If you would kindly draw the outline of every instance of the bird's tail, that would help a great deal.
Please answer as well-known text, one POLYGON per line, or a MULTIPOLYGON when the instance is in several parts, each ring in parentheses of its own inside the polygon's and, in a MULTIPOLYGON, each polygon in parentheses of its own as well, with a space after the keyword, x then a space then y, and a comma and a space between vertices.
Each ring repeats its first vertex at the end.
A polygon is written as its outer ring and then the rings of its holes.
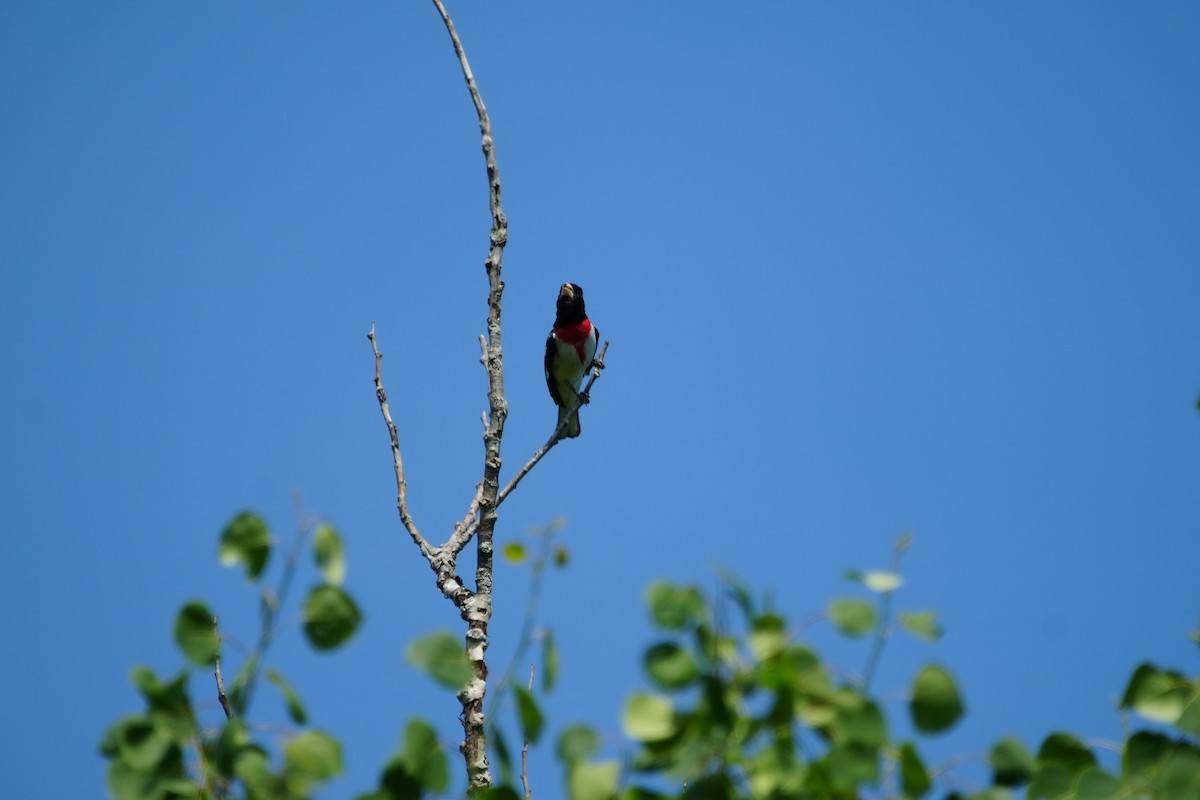
MULTIPOLYGON (((579 436, 581 431, 581 427, 578 413, 576 413, 567 425, 562 436, 566 438, 575 438, 579 436)), ((561 426, 568 413, 568 406, 560 406, 558 409, 558 425, 561 426)))

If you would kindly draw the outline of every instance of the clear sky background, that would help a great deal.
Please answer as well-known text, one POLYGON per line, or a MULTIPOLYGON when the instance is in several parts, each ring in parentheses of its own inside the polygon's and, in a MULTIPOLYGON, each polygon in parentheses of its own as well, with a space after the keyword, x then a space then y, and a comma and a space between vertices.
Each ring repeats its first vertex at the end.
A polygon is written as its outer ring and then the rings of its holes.
MULTIPOLYGON (((612 345, 579 439, 559 447, 501 510, 498 538, 509 541, 561 514, 573 562, 548 578, 542 620, 558 631, 565 675, 546 708, 553 726, 584 719, 601 728, 617 753, 620 701, 640 685, 639 650, 651 641, 642 591, 658 577, 715 586, 714 565, 734 570, 796 620, 821 611, 832 596, 855 593, 843 570, 885 566, 896 535, 914 532, 900 607, 938 609, 948 634, 936 645, 895 640, 875 682, 901 732, 905 684, 926 659, 949 664, 965 688, 969 716, 952 733, 921 745, 932 760, 979 753, 1006 732, 1035 745, 1057 727, 1097 740, 1121 737, 1116 698, 1142 658, 1195 671, 1200 549, 1200 7, 1194 3, 458 3, 451 5, 493 118, 511 233, 505 259, 506 473, 525 461, 555 422, 540 363, 559 283, 583 284, 592 318, 612 345)), ((342 799, 371 787, 408 716, 426 715, 457 743, 456 701, 402 662, 407 640, 460 623, 397 521, 388 441, 374 396, 367 329, 376 322, 418 524, 439 539, 465 510, 480 470, 485 378, 476 358, 485 316, 486 186, 474 114, 441 21, 427 2, 90 3, 48 0, 0 5, 0 466, 6 533, 0 569, 5 791, 18 797, 101 797, 104 769, 96 744, 109 723, 141 707, 126 675, 137 662, 171 674, 183 663, 169 637, 176 608, 193 596, 209 600, 235 636, 253 637, 256 595, 214 559, 217 533, 237 510, 258 508, 285 540, 297 524, 291 493, 341 527, 349 548, 349 585, 368 617, 359 639, 336 656, 311 656, 294 632, 273 652, 320 724, 345 740, 349 773, 322 796, 342 799)), ((524 573, 499 567, 491 658, 505 665, 524 600, 524 573)), ((803 634, 849 675, 862 669, 868 651, 817 623, 803 634)), ((548 754, 536 761, 535 786, 552 798, 559 776, 548 754)), ((258 717, 284 723, 281 704, 265 689, 258 717)), ((205 674, 194 686, 217 720, 205 674)))

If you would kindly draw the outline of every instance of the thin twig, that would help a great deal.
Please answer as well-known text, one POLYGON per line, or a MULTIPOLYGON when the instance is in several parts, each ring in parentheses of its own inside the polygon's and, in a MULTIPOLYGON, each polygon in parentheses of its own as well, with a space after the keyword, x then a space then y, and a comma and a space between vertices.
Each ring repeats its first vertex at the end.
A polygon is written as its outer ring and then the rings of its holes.
POLYGON ((246 676, 243 685, 241 708, 243 715, 248 713, 265 656, 277 633, 276 621, 280 611, 285 603, 299 565, 299 561, 306 538, 313 526, 305 523, 302 518, 285 561, 277 590, 273 595, 268 592, 264 592, 260 613, 260 630, 257 643, 240 671, 246 676))
MULTIPOLYGON (((891 615, 893 590, 882 593, 880 621, 869 657, 863 674, 862 687, 864 693, 868 691, 882 654, 882 650, 891 633, 891 615)), ((905 533, 898 538, 893 548, 891 567, 891 571, 898 574, 900 569, 900 561, 905 551, 911 546, 912 538, 911 534, 905 533)))
MULTIPOLYGON (((217 695, 220 705, 223 710, 227 720, 232 720, 234 715, 229 703, 222 674, 220 654, 219 655, 219 648, 214 663, 214 674, 217 691, 217 695)), ((222 641, 219 631, 218 622, 218 617, 214 615, 213 620, 214 626, 217 630, 218 642, 222 641)))
MULTIPOLYGON (((528 756, 530 745, 527 731, 524 736, 521 760, 521 780, 526 800, 530 799, 532 795, 531 789, 528 778, 528 756)), ((532 693, 533 689, 535 665, 531 662, 528 689, 532 693)))
POLYGON ((554 538, 562 526, 553 520, 543 529, 535 534, 540 540, 536 554, 530 564, 530 580, 523 617, 521 630, 517 638, 517 647, 493 695, 491 708, 495 711, 499 709, 505 694, 513 680, 517 668, 524 658, 535 638, 535 625, 540 599, 542 581, 548 565, 554 554, 554 538))
POLYGON ((407 499, 407 486, 397 429, 392 419, 381 374, 381 366, 382 356, 375 337, 375 326, 373 322, 368 337, 371 343, 375 359, 374 383, 377 397, 390 437, 394 463, 394 469, 397 485, 397 507, 402 523, 427 560, 432 561, 434 554, 434 549, 420 533, 409 510, 407 499))
MULTIPOLYGON (((503 502, 522 480, 552 448, 560 442, 573 413, 577 413, 583 404, 580 398, 576 398, 570 413, 564 416, 563 420, 556 428, 548 440, 514 476, 499 494, 497 501, 497 505, 503 502)), ((602 373, 602 367, 597 366, 592 372, 581 394, 587 397, 592 386, 602 373)), ((602 363, 610 342, 606 339, 595 362, 602 363)))

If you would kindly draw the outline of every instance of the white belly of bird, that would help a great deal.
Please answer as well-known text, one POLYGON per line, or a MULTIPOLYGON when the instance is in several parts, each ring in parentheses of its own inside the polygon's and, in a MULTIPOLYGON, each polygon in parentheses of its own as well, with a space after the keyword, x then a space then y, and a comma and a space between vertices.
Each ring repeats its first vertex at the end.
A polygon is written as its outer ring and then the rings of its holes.
POLYGON ((580 360, 579 351, 573 344, 560 340, 556 337, 554 341, 558 356, 554 361, 554 378, 557 385, 562 386, 570 386, 577 392, 580 385, 588 363, 594 353, 594 343, 591 347, 593 353, 589 354, 587 345, 592 343, 585 343, 584 352, 585 360, 580 360))

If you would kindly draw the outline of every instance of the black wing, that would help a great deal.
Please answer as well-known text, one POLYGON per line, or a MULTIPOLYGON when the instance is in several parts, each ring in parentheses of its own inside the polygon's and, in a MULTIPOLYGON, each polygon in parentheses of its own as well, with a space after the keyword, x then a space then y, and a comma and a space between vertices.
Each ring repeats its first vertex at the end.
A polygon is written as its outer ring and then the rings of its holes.
POLYGON ((553 334, 552 332, 547 338, 544 360, 544 367, 547 386, 550 395, 557 406, 562 406, 563 402, 558 393, 553 374, 553 361, 556 354, 556 347, 553 334))

